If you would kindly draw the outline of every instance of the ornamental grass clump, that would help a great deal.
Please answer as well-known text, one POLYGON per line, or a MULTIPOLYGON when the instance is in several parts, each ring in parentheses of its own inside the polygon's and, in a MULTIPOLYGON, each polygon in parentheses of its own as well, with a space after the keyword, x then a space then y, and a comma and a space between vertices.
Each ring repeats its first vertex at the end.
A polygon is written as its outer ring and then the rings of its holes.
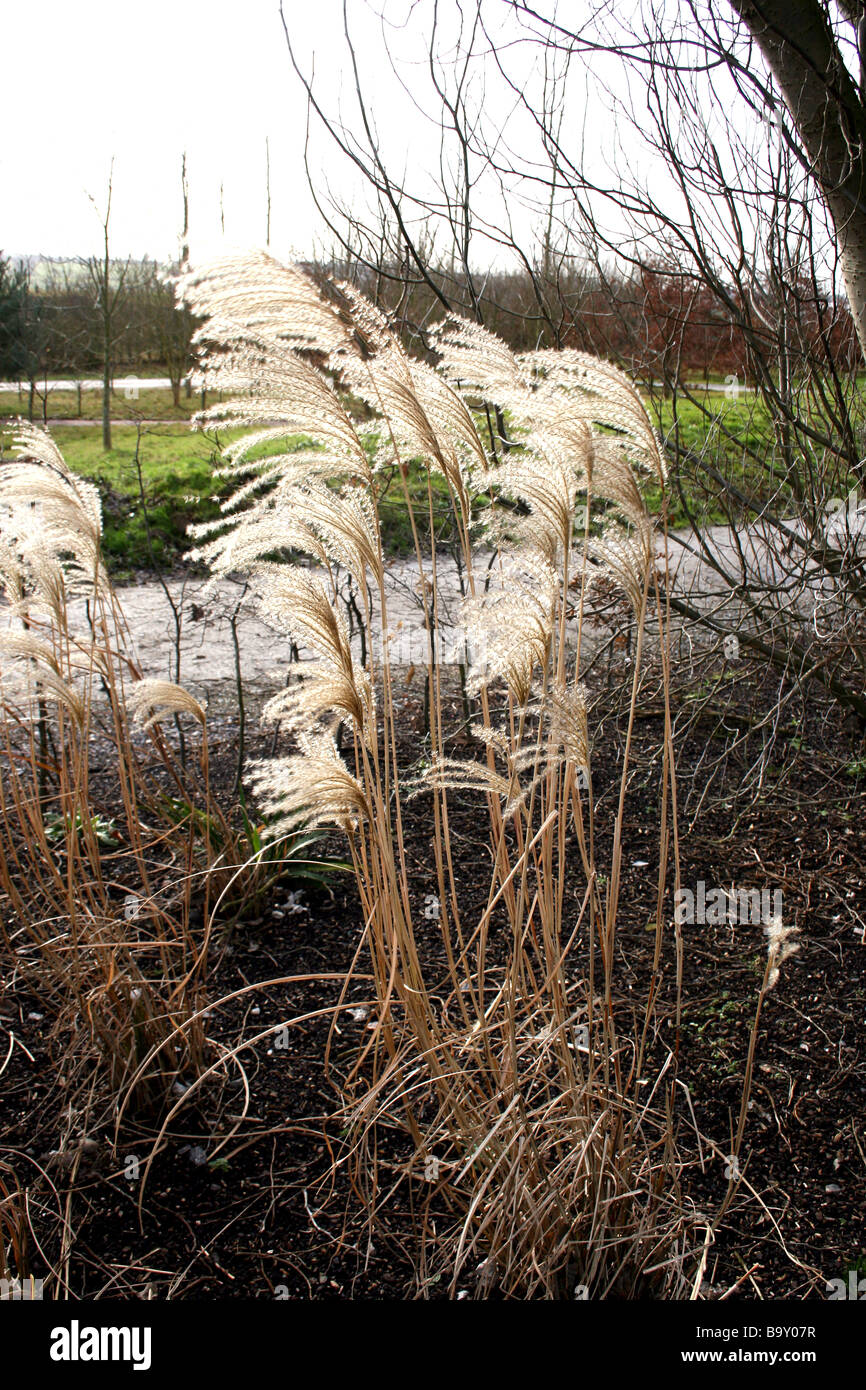
POLYGON ((186 691, 168 682, 142 680, 123 615, 103 562, 101 506, 96 488, 70 472, 49 434, 21 423, 16 443, 19 458, 0 464, 0 576, 7 620, 0 633, 0 934, 7 968, 52 1008, 63 1083, 72 1106, 114 1120, 120 1112, 161 1112, 179 1078, 197 1073, 207 1052, 201 1016, 206 997, 209 905, 217 856, 202 845, 197 818, 220 820, 210 798, 204 709, 186 691), (178 714, 199 729, 200 765, 181 767, 161 733, 161 721, 178 714), (145 749, 135 740, 134 722, 146 728, 161 780, 145 770, 145 749), (186 808, 178 835, 166 813, 168 787, 186 808), (101 805, 108 793, 113 803, 110 814, 101 805))
MULTIPOLYGON (((667 711, 666 615, 644 486, 665 490, 665 469, 659 442, 632 382, 614 366, 577 351, 516 353, 478 324, 450 318, 435 331, 436 366, 410 356, 381 313, 355 290, 257 255, 220 261, 184 276, 179 292, 203 325, 198 336, 203 378, 221 400, 198 423, 249 430, 225 450, 221 472, 236 485, 218 520, 197 529, 195 554, 218 576, 236 570, 254 577, 269 620, 314 654, 302 680, 271 700, 266 714, 294 740, 290 754, 258 762, 249 779, 277 834, 308 824, 336 826, 346 837, 357 882, 365 950, 375 990, 375 1021, 342 1083, 347 1131, 343 1155, 372 1218, 395 1182, 412 1182, 424 1248, 419 1288, 526 1297, 683 1295, 694 1230, 681 1191, 674 1122, 675 1060, 656 1019, 657 988, 667 951, 666 897, 676 846, 676 803, 669 711, 660 752, 658 878, 644 912, 656 932, 653 983, 641 1001, 618 991, 623 825, 648 613, 661 627, 659 666, 667 711), (592 711, 581 679, 586 591, 600 572, 618 585, 633 608, 635 631, 632 695, 607 857, 600 863, 592 771, 592 711), (401 743, 379 502, 385 475, 402 488, 415 547, 428 648, 429 741, 420 763, 401 743), (440 601, 437 557, 422 554, 425 513, 432 521, 435 484, 446 488, 467 592, 463 612, 476 757, 456 757, 446 747, 442 666, 435 658, 440 601), (430 871, 437 885, 438 947, 424 945, 404 829, 410 814, 429 813, 430 871), (488 851, 475 859, 484 890, 468 899, 455 868, 454 799, 478 803, 488 851), (384 634, 357 659, 340 613, 338 582, 349 572, 366 629, 384 634), (399 1128, 410 1146, 399 1178, 380 1169, 377 1134, 399 1128), (479 424, 486 403, 508 424, 509 447, 503 452, 479 424), (409 489, 410 470, 421 468, 421 503, 409 489)), ((680 942, 672 954, 681 979, 680 942)))

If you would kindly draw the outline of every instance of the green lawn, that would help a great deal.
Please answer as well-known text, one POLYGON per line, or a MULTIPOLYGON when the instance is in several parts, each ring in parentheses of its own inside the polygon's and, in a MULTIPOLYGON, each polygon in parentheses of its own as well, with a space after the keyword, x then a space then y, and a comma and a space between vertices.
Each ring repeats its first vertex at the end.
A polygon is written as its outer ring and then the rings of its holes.
MULTIPOLYGON (((678 403, 679 446, 714 467, 746 493, 766 500, 768 479, 758 460, 766 457, 772 446, 772 428, 764 402, 749 394, 730 400, 720 392, 707 392, 703 399, 708 415, 701 407, 681 398, 678 403)), ((695 465, 682 467, 680 474, 689 512, 703 525, 728 520, 718 502, 715 484, 702 478, 700 467, 695 465)), ((671 401, 662 401, 654 415, 663 439, 674 441, 673 407, 671 401)), ((688 518, 682 500, 676 490, 671 499, 671 525, 686 525, 688 518)), ((651 505, 658 505, 659 496, 650 497, 651 505)))
MULTIPOLYGON (((679 446, 691 454, 680 466, 679 477, 690 514, 701 524, 732 520, 732 514, 719 505, 719 485, 701 464, 721 474, 758 508, 768 504, 777 513, 786 514, 798 491, 812 492, 819 482, 828 495, 845 496, 858 482, 847 474, 840 460, 813 445, 808 465, 803 457, 804 443, 795 439, 792 450, 795 475, 788 475, 784 470, 772 420, 762 399, 749 393, 732 400, 717 391, 701 397, 706 408, 683 399, 678 402, 679 446)), ((671 401, 658 401, 653 411, 663 437, 672 437, 673 417, 671 401)), ((672 499, 671 521, 676 526, 688 520, 680 498, 672 499)), ((863 398, 853 395, 851 416, 856 426, 863 418, 863 398)), ((810 408, 804 403, 804 414, 810 408)))
MULTIPOLYGON (((184 533, 191 522, 211 519, 219 514, 218 499, 224 489, 212 473, 218 455, 213 440, 192 431, 184 424, 169 424, 142 429, 139 450, 144 496, 144 506, 136 466, 137 430, 129 425, 118 424, 113 427, 113 448, 107 453, 103 452, 100 427, 56 427, 50 431, 71 469, 97 483, 103 502, 104 546, 110 566, 119 575, 142 568, 172 567, 190 545, 184 533)), ((8 447, 9 436, 0 435, 4 447, 8 447)))
MULTIPOLYGON (((120 378, 112 394, 111 414, 114 421, 133 421, 137 419, 185 421, 200 408, 200 393, 194 393, 188 399, 182 389, 179 407, 175 407, 170 388, 141 389, 136 397, 132 398, 125 392, 120 378)), ((50 428, 52 420, 79 419, 101 420, 102 411, 102 390, 82 390, 80 403, 76 391, 51 390, 46 397, 47 421, 50 428)), ((28 392, 0 392, 0 417, 26 416, 28 408, 28 392)), ((37 393, 34 403, 34 420, 41 424, 43 417, 43 401, 37 393)))
MULTIPOLYGON (((104 549, 114 576, 122 577, 140 569, 172 568, 191 546, 186 534, 188 525, 218 517, 220 499, 232 489, 212 472, 219 461, 219 450, 244 431, 220 431, 218 436, 193 432, 183 423, 143 426, 139 440, 137 428, 125 422, 112 425, 112 450, 103 451, 100 426, 54 426, 49 430, 72 470, 97 483, 103 501, 104 549), (136 446, 142 475, 140 486, 136 461, 136 446)), ((378 478, 385 545, 390 554, 405 554, 413 544, 401 481, 395 472, 378 478)), ((419 532, 428 540, 426 475, 420 467, 412 467, 408 482, 418 515, 419 532)), ((434 516, 437 529, 447 524, 447 493, 443 479, 433 478, 434 516)), ((0 459, 10 456, 13 433, 9 421, 0 421, 0 459)), ((287 444, 282 440, 261 452, 278 452, 287 444)), ((312 442, 299 437, 289 441, 299 447, 312 442)))

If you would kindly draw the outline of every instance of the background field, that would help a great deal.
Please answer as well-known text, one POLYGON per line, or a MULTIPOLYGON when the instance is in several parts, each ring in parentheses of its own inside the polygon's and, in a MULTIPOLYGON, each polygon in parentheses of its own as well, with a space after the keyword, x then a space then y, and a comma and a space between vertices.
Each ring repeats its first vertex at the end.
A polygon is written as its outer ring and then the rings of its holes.
MULTIPOLYGON (((190 430, 190 419, 201 406, 200 394, 182 395, 179 407, 174 405, 170 389, 143 388, 133 400, 119 386, 112 397, 112 449, 106 453, 101 445, 101 392, 83 390, 80 402, 75 391, 57 389, 48 393, 44 408, 39 400, 36 420, 46 423, 71 468, 99 486, 105 512, 105 548, 116 577, 138 570, 177 565, 188 548, 187 526, 215 517, 227 485, 213 474, 221 449, 236 436, 230 431, 204 434, 190 430)), ((698 393, 700 405, 678 401, 679 444, 752 496, 764 497, 772 476, 759 464, 773 447, 773 428, 762 400, 747 392, 732 400, 719 390, 698 393)), ((697 482, 701 467, 681 471, 682 495, 672 494, 671 524, 685 526, 691 515, 704 525, 727 520, 710 484, 697 482)), ((405 554, 412 546, 412 539, 399 478, 381 475, 386 540, 391 554, 405 554)), ((16 417, 26 414, 27 393, 0 392, 0 458, 10 456, 16 417)), ((444 492, 434 479, 434 518, 442 544, 450 531, 444 492)), ((669 400, 658 400, 653 409, 663 436, 673 429, 673 411, 669 400)), ((411 492, 426 502, 426 476, 414 466, 408 479, 411 492)))

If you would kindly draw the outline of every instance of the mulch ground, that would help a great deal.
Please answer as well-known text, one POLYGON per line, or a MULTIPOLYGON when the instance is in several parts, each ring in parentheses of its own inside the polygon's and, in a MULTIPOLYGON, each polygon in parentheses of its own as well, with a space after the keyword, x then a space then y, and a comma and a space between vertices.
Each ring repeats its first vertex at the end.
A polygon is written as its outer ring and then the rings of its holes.
MULTIPOLYGON (((825 1280, 866 1271, 866 983, 864 826, 866 813, 861 731, 823 707, 761 725, 778 692, 746 673, 724 702, 677 700, 682 884, 782 890, 784 921, 800 927, 802 946, 763 1005, 742 1167, 746 1182, 708 1253, 704 1292, 708 1297, 825 1298, 825 1280)), ((331 1020, 324 1015, 293 1026, 287 1048, 270 1036, 242 1053, 251 1096, 232 1140, 216 1155, 213 1128, 242 1113, 243 1086, 236 1081, 180 1112, 140 1188, 153 1130, 128 1126, 113 1150, 105 1129, 81 1155, 73 1188, 55 1153, 75 1125, 64 1084, 64 1057, 49 1011, 7 969, 0 998, 0 1066, 12 1031, 16 1038, 0 1086, 0 1156, 30 1190, 31 1270, 38 1277, 58 1260, 67 1231, 69 1286, 82 1297, 374 1299, 415 1296, 417 1259, 407 1184, 368 1231, 345 1166, 329 1179, 331 1154, 339 1152, 336 1079, 368 1024, 361 981, 349 992, 358 1017, 344 1014, 332 1042, 332 1072, 323 1063, 331 1020)), ((695 1153, 684 1180, 689 1198, 711 1217, 727 1190, 724 1161, 737 1122, 748 1045, 766 953, 760 923, 685 924, 678 1076, 687 1083, 698 1129, 717 1148, 695 1153)), ((334 1002, 339 986, 318 980, 270 987, 268 979, 348 970, 362 927, 352 876, 336 875, 326 888, 305 887, 300 902, 281 884, 258 918, 242 923, 217 958, 210 991, 215 1000, 249 983, 261 987, 213 1013, 210 1035, 228 1045, 334 1002)), ((659 714, 639 719, 627 813, 618 970, 621 1009, 646 989, 652 965, 658 765, 659 714)), ((601 863, 610 853, 609 823, 619 782, 625 717, 614 696, 601 695, 592 762, 601 863)), ((455 797, 450 816, 465 916, 486 902, 487 878, 477 867, 486 840, 476 804, 455 797)), ((437 926, 424 918, 423 905, 436 888, 424 800, 409 801, 406 836, 421 943, 435 969, 437 926)), ((235 769, 235 730, 229 707, 214 714, 216 781, 228 785, 235 769)), ((400 730, 409 762, 423 746, 423 693, 407 687, 400 730)), ((675 959, 667 948, 659 1010, 665 1037, 675 1046, 675 959)), ((399 1135, 384 1134, 379 1157, 383 1174, 397 1173, 404 1153, 399 1135)), ((455 697, 447 716, 459 730, 461 709, 455 697)), ((269 740, 252 739, 250 754, 268 752, 269 740)), ((686 1125, 680 1142, 696 1149, 686 1125)), ((342 854, 337 836, 325 848, 342 854)), ((101 789, 110 812, 109 781, 101 789)))

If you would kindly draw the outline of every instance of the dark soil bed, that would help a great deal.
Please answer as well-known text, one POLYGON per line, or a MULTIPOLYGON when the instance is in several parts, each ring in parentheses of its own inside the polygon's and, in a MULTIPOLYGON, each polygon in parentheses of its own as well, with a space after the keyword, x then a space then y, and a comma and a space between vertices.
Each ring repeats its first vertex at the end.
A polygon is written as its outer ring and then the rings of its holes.
MULTIPOLYGON (((288 1043, 275 1031, 241 1053, 250 1089, 245 1115, 240 1075, 180 1110, 150 1169, 151 1128, 125 1127, 115 1150, 106 1125, 75 1159, 74 1182, 57 1153, 77 1122, 69 1114, 63 1050, 48 1009, 8 973, 0 1003, 0 1065, 15 1034, 0 1086, 0 1155, 30 1192, 30 1272, 43 1277, 68 1257, 68 1285, 77 1297, 213 1300, 226 1298, 375 1299, 417 1296, 418 1242, 413 1234, 412 1187, 404 1182, 370 1231, 344 1165, 331 1177, 331 1156, 342 1156, 336 1080, 371 1018, 361 979, 355 981, 332 1041, 331 1073, 323 1063, 332 1019, 327 1012, 292 1025, 288 1043), (215 1154, 216 1126, 233 1138, 215 1154)), ((741 1162, 746 1181, 708 1252, 703 1291, 706 1297, 826 1298, 826 1281, 866 1267, 866 981, 864 832, 866 789, 857 761, 860 733, 825 710, 803 711, 793 734, 776 727, 770 754, 760 722, 779 692, 744 674, 741 692, 720 718, 704 710, 685 727, 678 749, 682 884, 782 890, 784 920, 801 928, 803 948, 786 965, 762 1012, 750 1113, 741 1162)), ((683 1014, 676 1040, 674 950, 666 949, 659 1007, 663 1037, 676 1052, 699 1130, 715 1147, 693 1157, 685 1178, 689 1198, 712 1217, 728 1187, 723 1160, 736 1127, 747 1049, 766 952, 761 924, 684 925, 683 1014)), ((218 954, 210 992, 214 1000, 255 982, 261 987, 213 1013, 209 1035, 230 1048, 282 1022, 328 1008, 340 995, 335 980, 268 985, 268 979, 343 972, 354 958, 361 927, 353 879, 339 874, 325 888, 305 887, 299 900, 282 885, 257 920, 243 922, 218 954)), ((662 716, 640 718, 628 806, 619 935, 618 1009, 645 993, 652 966, 658 768, 654 758, 662 716)), ((598 798, 599 860, 605 862, 622 751, 624 715, 607 696, 594 717, 593 785, 598 798)), ((477 804, 454 797, 450 819, 465 916, 485 904, 488 884, 477 804)), ((424 921, 423 904, 436 889, 425 801, 408 802, 407 840, 422 946, 437 969, 437 924, 424 921)), ((235 731, 230 710, 214 710, 216 778, 227 788, 235 771, 235 731)), ((423 692, 407 687, 401 727, 407 762, 417 757, 423 741, 423 692)), ((407 1156, 400 1134, 385 1132, 377 1156, 383 1190, 407 1156)), ((456 695, 448 713, 460 743, 460 707, 456 695)), ((269 752, 270 740, 253 736, 250 755, 269 752)), ((342 855, 336 835, 326 848, 342 855)), ((110 812, 111 787, 100 788, 110 812)), ((678 718, 694 713, 680 701, 678 718)))

